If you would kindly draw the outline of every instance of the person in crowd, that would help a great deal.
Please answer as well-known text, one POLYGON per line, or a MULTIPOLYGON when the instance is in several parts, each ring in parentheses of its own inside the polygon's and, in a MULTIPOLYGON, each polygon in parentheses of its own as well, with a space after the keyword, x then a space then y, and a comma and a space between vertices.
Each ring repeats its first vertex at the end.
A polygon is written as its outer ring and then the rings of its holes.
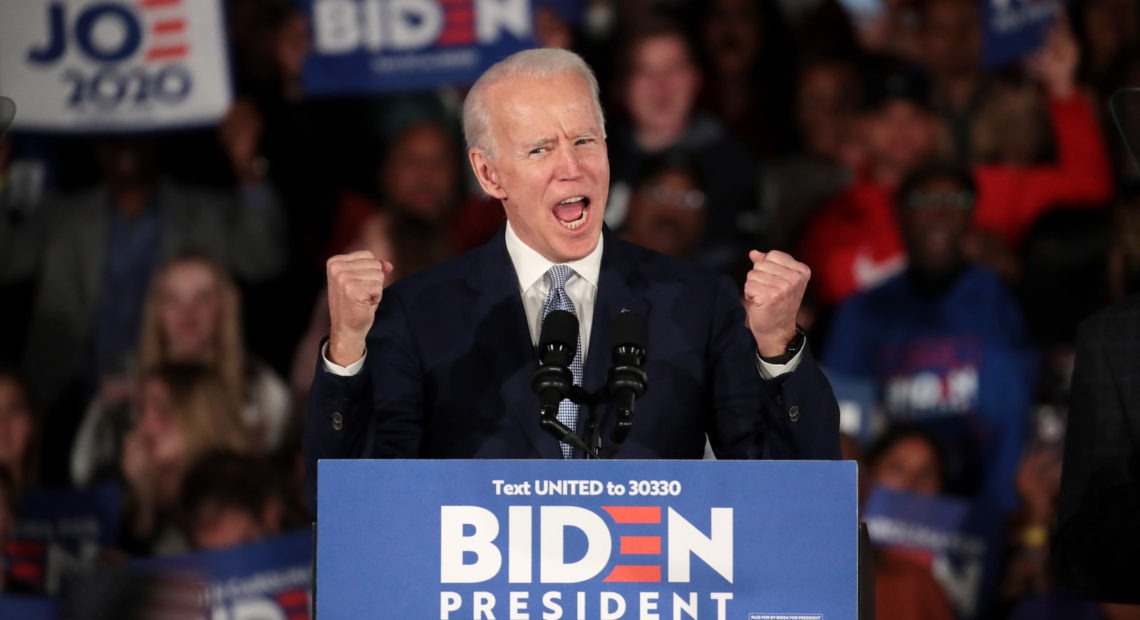
POLYGON ((259 541, 285 531, 289 525, 286 512, 287 504, 281 482, 268 461, 261 457, 227 452, 211 452, 201 456, 185 477, 179 499, 179 513, 184 533, 191 547, 197 550, 212 550, 228 548, 259 541))
POLYGON ((897 222, 909 256, 908 269, 877 286, 851 298, 838 307, 822 361, 829 371, 874 381, 888 422, 911 421, 936 435, 943 446, 946 490, 1007 512, 1015 506, 1014 480, 1032 396, 1033 361, 1019 307, 996 273, 967 259, 962 248, 980 197, 972 176, 966 169, 946 164, 923 165, 905 179, 897 195, 897 222))
MULTIPOLYGON (((290 422, 291 408, 289 389, 272 369, 251 356, 243 340, 239 290, 223 267, 205 255, 187 254, 170 260, 158 272, 145 302, 135 365, 142 370, 167 362, 196 363, 212 367, 222 379, 231 399, 242 404, 240 422, 259 449, 270 452, 278 451, 287 442, 286 433, 295 426, 290 422)), ((115 473, 121 452, 122 441, 129 425, 130 381, 125 380, 117 391, 105 390, 88 408, 80 427, 71 455, 71 476, 74 484, 84 485, 96 479, 115 473)))
POLYGON ((1140 185, 1140 174, 1134 154, 1140 151, 1140 94, 1135 89, 1140 83, 1140 48, 1121 54, 1101 87, 1101 98, 1108 104, 1102 107, 1102 127, 1109 138, 1109 146, 1118 187, 1129 189, 1140 185))
POLYGON ((862 148, 857 129, 857 122, 863 90, 863 80, 858 65, 852 59, 836 56, 820 56, 802 59, 795 90, 794 124, 801 144, 799 153, 779 161, 767 163, 762 170, 762 207, 773 247, 787 249, 798 239, 806 220, 822 205, 846 189, 863 158, 862 148))
POLYGON ((1007 523, 1007 551, 1001 586, 1001 598, 1010 601, 1017 601, 1024 598, 1049 592, 1053 588, 1052 568, 1048 551, 1049 533, 1055 524, 1057 499, 1059 494, 1062 465, 1060 445, 1054 442, 1043 443, 1038 437, 1032 437, 1019 464, 1016 479, 1019 504, 1007 523))
POLYGON ((1133 289, 1137 222, 1135 207, 1126 200, 1119 205, 1114 224, 1114 260, 1114 273, 1116 301, 1082 321, 1078 327, 1063 441, 1028 454, 1019 477, 1019 489, 1025 499, 1023 513, 1015 524, 1018 545, 1007 568, 1004 583, 1010 595, 1030 595, 1009 616, 1016 620, 1035 618, 1087 618, 1091 620, 1133 620, 1140 617, 1140 598, 1134 586, 1140 573, 1135 567, 1140 548, 1133 524, 1140 515, 1140 488, 1134 454, 1139 444, 1135 431, 1135 320, 1139 298, 1133 289))
POLYGON ((1070 4, 1074 31, 1082 51, 1079 73, 1081 81, 1094 87, 1102 98, 1111 94, 1111 75, 1121 58, 1135 53, 1140 32, 1140 9, 1135 0, 1079 0, 1070 4))
MULTIPOLYGON (((869 448, 862 461, 866 474, 867 487, 880 487, 900 492, 934 496, 942 492, 945 457, 939 443, 928 433, 916 427, 900 424, 891 427, 869 448)), ((878 548, 875 552, 876 618, 906 620, 949 620, 955 617, 945 592, 935 579, 929 564, 921 562, 904 551, 888 548, 878 548)))
POLYGON ((579 27, 582 18, 581 8, 574 3, 567 3, 556 0, 541 0, 534 5, 535 27, 535 39, 540 47, 555 48, 573 50, 580 38, 579 27))
POLYGON ((12 479, 16 492, 36 486, 39 481, 40 439, 30 391, 28 384, 19 371, 0 368, 0 466, 5 467, 12 479))
POLYGON ((242 279, 254 280, 271 276, 285 264, 284 219, 272 191, 265 185, 257 160, 260 125, 248 111, 235 107, 219 127, 219 136, 241 185, 240 193, 224 194, 165 182, 157 162, 155 137, 117 137, 100 140, 97 150, 102 182, 91 191, 59 198, 37 208, 35 217, 19 225, 0 220, 0 279, 36 276, 37 290, 32 323, 29 328, 25 364, 36 393, 44 397, 43 410, 57 430, 44 450, 51 453, 50 463, 66 463, 67 448, 84 403, 103 389, 115 390, 135 347, 145 293, 153 275, 166 259, 192 249, 213 257, 242 279))
MULTIPOLYGON (((455 140, 445 125, 437 120, 417 119, 397 131, 376 172, 379 201, 355 192, 346 192, 330 246, 334 254, 365 249, 395 265, 389 283, 441 262, 454 254, 483 243, 503 224, 502 209, 484 199, 463 201, 461 194, 461 161, 455 140)), ((313 364, 321 339, 327 335, 329 322, 327 295, 324 291, 318 296, 307 329, 294 352, 290 383, 298 402, 304 402, 313 377, 313 364)))
POLYGON ((21 563, 21 555, 17 550, 21 542, 14 536, 19 515, 20 488, 11 471, 4 465, 0 463, 0 597, 10 594, 39 596, 43 595, 26 578, 27 573, 24 569, 29 567, 21 563))
POLYGON ((623 239, 665 255, 681 258, 692 258, 702 237, 706 221, 704 185, 698 169, 689 154, 681 150, 670 150, 648 159, 633 185, 627 215, 620 233, 623 239))
POLYGON ((235 402, 222 377, 212 368, 198 364, 179 362, 166 362, 145 372, 138 393, 138 418, 124 438, 120 466, 127 487, 128 503, 122 537, 126 551, 137 555, 177 553, 186 549, 186 542, 177 531, 175 516, 182 483, 192 464, 211 450, 227 450, 242 454, 255 452, 254 443, 240 423, 239 404, 235 402))
MULTIPOLYGON (((419 228, 423 231, 414 241, 406 244, 403 260, 395 261, 396 256, 388 256, 401 272, 412 273, 448 257, 453 248, 464 243, 462 236, 472 233, 455 228, 456 215, 461 209, 461 175, 459 151, 451 133, 441 121, 427 118, 411 121, 397 132, 374 170, 378 199, 351 191, 344 194, 330 244, 331 253, 339 253, 366 234, 378 235, 382 243, 391 247, 401 243, 401 228, 419 228)), ((502 223, 492 220, 486 227, 496 226, 502 223)))
MULTIPOLYGON (((798 246, 800 255, 813 270, 813 280, 822 302, 830 305, 901 272, 907 259, 895 220, 894 197, 901 179, 939 151, 940 124, 927 104, 927 90, 919 76, 903 71, 889 71, 878 78, 862 121, 865 133, 866 163, 849 189, 827 204, 811 219, 798 246)), ((1053 163, 1030 166, 974 166, 979 201, 974 208, 968 247, 974 259, 1000 267, 1011 248, 1016 248, 1026 230, 1039 215, 1059 204, 1098 208, 1107 201, 1113 188, 1105 148, 1092 108, 1074 81, 1077 51, 1071 36, 1062 24, 1050 32, 1046 46, 1029 62, 1030 72, 1044 86, 1056 141, 1057 160, 1053 163)))
POLYGON ((934 436, 917 426, 900 423, 890 426, 867 450, 861 460, 866 471, 866 482, 868 487, 877 486, 896 491, 928 495, 937 495, 943 491, 946 458, 943 448, 934 436))
POLYGON ((1140 604, 1140 593, 1134 585, 1140 580, 1140 537, 1134 525, 1140 516, 1140 477, 1135 464, 1140 442, 1136 418, 1140 411, 1136 391, 1140 383, 1136 378, 1137 318, 1140 296, 1132 295, 1080 323, 1072 381, 1071 402, 1066 431, 1057 525, 1052 548, 1060 586, 1083 599, 1119 603, 1140 604))
POLYGON ((860 47, 868 53, 888 55, 901 58, 909 62, 916 62, 921 59, 923 43, 919 17, 925 0, 881 0, 876 2, 856 3, 844 2, 856 31, 860 47))
MULTIPOLYGON (((1053 147, 1048 125, 1048 113, 1045 100, 1034 84, 993 81, 985 87, 984 96, 980 96, 969 112, 963 114, 956 131, 968 132, 968 137, 956 136, 960 143, 959 149, 969 154, 964 156, 975 165, 1033 165, 1045 160, 1044 155, 1053 147)), ((954 112, 943 112, 943 117, 953 124, 954 112)))
MULTIPOLYGON (((720 458, 838 458, 838 405, 794 321, 809 273, 787 253, 751 251, 743 302, 730 280, 688 263, 655 254, 621 240, 603 227, 609 184, 605 128, 595 77, 580 57, 568 51, 544 49, 518 52, 489 68, 470 90, 463 109, 470 164, 485 192, 502 203, 509 223, 492 241, 454 260, 384 287, 393 267, 365 252, 334 257, 328 262, 331 334, 318 359, 304 436, 310 502, 315 504, 316 460, 335 457, 460 458, 585 458, 585 451, 564 433, 552 437, 538 424, 539 400, 529 387, 537 362, 534 345, 540 334, 544 307, 575 313, 580 319, 579 384, 592 391, 604 380, 607 357, 600 354, 611 319, 624 309, 645 313, 654 354, 644 367, 656 387, 640 398, 638 420, 615 455, 625 458, 703 458, 707 438, 720 458)), ((602 436, 610 436, 617 412, 607 403, 598 408, 602 436)), ((557 406, 568 428, 585 428, 570 400, 557 406)))
POLYGON ((919 13, 922 64, 929 74, 931 82, 931 98, 935 110, 942 118, 949 130, 952 141, 952 158, 961 165, 971 163, 970 126, 977 109, 985 96, 985 77, 982 70, 982 24, 981 5, 971 0, 925 0, 919 13))
POLYGON ((704 264, 727 270, 734 266, 743 246, 740 226, 749 214, 755 214, 759 207, 755 163, 745 146, 727 132, 714 117, 697 111, 696 104, 702 78, 686 33, 679 26, 657 15, 640 23, 624 38, 624 47, 619 57, 619 93, 629 120, 616 120, 607 138, 611 168, 612 197, 607 214, 607 224, 619 228, 625 219, 630 183, 645 158, 671 148, 686 148, 696 157, 707 186, 708 222, 697 257, 704 264))
POLYGON ((708 77, 703 82, 698 105, 716 117, 724 126, 727 133, 745 144, 756 161, 765 161, 785 155, 792 149, 794 138, 791 125, 784 121, 791 116, 793 81, 795 70, 791 31, 777 2, 745 0, 713 0, 702 4, 701 29, 701 51, 708 64, 708 77))

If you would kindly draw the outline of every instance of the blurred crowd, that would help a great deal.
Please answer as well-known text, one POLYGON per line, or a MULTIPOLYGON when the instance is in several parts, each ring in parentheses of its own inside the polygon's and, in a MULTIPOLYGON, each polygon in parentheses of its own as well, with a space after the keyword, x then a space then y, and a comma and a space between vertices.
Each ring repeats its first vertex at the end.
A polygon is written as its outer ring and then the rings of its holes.
MULTIPOLYGON (((812 267, 812 287, 799 316, 841 399, 846 457, 860 460, 862 486, 962 499, 990 514, 1002 533, 999 577, 982 607, 966 614, 926 561, 881 551, 877 601, 881 618, 1043 617, 1037 609, 1080 609, 1081 617, 1126 618, 1133 610, 1108 606, 1065 607, 1051 576, 1048 540, 1055 513, 1075 325, 1091 312, 1140 288, 1140 177, 1106 104, 1113 91, 1140 83, 1140 7, 1137 0, 1073 0, 1032 55, 1002 66, 983 65, 983 11, 977 0, 671 0, 584 0, 581 4, 535 0, 538 43, 574 49, 590 62, 602 86, 612 184, 605 222, 625 238, 660 252, 691 259, 743 282, 749 248, 785 250, 812 267)), ((310 45, 307 17, 288 0, 226 0, 228 37, 236 99, 218 127, 137 135, 11 135, 0 143, 0 434, 0 539, 20 513, 20 496, 30 489, 119 484, 125 500, 117 545, 97 561, 225 547, 261 539, 310 522, 301 494, 300 431, 320 342, 329 330, 323 264, 331 255, 362 248, 395 263, 393 282, 490 239, 506 221, 500 206, 479 193, 468 169, 458 116, 463 89, 352 97, 307 98, 301 74, 310 45)), ((1120 110, 1119 126, 1140 136, 1139 101, 1120 110)), ((0 591, 23 591, 27 586, 5 566, 0 591)))

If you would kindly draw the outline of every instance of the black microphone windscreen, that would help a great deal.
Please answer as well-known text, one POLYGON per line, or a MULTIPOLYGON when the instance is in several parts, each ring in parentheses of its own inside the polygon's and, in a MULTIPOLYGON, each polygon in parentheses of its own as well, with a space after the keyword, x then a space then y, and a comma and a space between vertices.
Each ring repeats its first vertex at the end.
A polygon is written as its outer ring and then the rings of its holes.
POLYGON ((612 325, 612 342, 614 347, 619 347, 632 345, 642 350, 646 348, 648 340, 648 321, 644 315, 634 312, 623 312, 618 314, 612 325))
POLYGON ((562 310, 554 310, 547 314, 543 322, 539 343, 540 355, 545 356, 553 349, 568 352, 569 357, 565 361, 543 359, 543 364, 552 365, 568 366, 572 360, 578 344, 579 324, 577 319, 572 313, 562 310))

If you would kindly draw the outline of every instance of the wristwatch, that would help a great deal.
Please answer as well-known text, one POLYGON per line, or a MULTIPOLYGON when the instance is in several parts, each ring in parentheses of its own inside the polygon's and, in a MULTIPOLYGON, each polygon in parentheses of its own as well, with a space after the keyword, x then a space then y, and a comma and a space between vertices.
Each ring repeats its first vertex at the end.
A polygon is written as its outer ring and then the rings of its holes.
POLYGON ((795 334, 787 344, 783 354, 775 356, 767 356, 759 355, 760 359, 766 363, 776 365, 783 365, 789 363, 803 348, 806 342, 806 334, 802 328, 797 324, 795 334))

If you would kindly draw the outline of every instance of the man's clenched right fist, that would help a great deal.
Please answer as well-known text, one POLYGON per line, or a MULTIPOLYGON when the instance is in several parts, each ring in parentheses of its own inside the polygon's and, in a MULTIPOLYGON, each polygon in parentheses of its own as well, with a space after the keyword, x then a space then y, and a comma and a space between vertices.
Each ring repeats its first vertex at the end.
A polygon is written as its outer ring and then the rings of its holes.
POLYGON ((340 366, 347 366, 359 360, 364 354, 366 336, 373 323, 375 312, 381 300, 386 276, 391 273, 393 266, 390 262, 377 260, 371 251, 359 251, 330 258, 327 262, 328 296, 331 323, 329 344, 327 353, 330 361, 340 366))

